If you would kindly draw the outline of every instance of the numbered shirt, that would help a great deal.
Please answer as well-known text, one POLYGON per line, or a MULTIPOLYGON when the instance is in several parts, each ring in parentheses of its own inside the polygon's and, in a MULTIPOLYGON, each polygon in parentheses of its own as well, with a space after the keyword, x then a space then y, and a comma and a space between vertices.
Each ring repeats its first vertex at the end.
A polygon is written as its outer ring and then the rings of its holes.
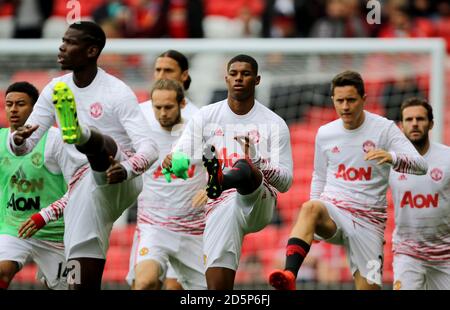
POLYGON ((408 175, 391 171, 390 182, 395 208, 395 227, 393 238, 394 253, 410 255, 416 258, 433 262, 445 262, 450 265, 450 147, 432 142, 424 158, 428 164, 428 171, 426 175, 420 176, 408 175))
POLYGON ((181 123, 176 129, 171 132, 163 129, 155 118, 154 113, 152 109, 151 102, 147 102, 140 105, 143 112, 152 129, 150 134, 153 140, 158 142, 159 152, 159 158, 144 175, 144 187, 138 199, 138 224, 145 224, 158 225, 173 231, 194 235, 202 234, 205 226, 205 211, 203 207, 197 208, 192 207, 192 198, 198 191, 206 187, 206 173, 201 160, 192 160, 188 171, 189 179, 185 180, 179 179, 172 175, 172 179, 169 184, 162 173, 161 164, 167 154, 169 154, 180 136, 184 126, 181 123))
POLYGON ((314 169, 311 187, 311 199, 323 199, 331 202, 339 208, 345 211, 356 222, 365 226, 375 227, 378 232, 383 233, 386 219, 386 194, 391 164, 376 165, 378 160, 365 161, 364 157, 371 149, 382 149, 390 152, 393 158, 393 169, 406 173, 424 174, 427 170, 426 162, 418 153, 414 147, 393 122, 383 117, 364 111, 365 119, 362 125, 355 130, 346 130, 341 119, 336 120, 319 128, 315 143, 315 150, 314 169))
MULTIPOLYGON (((203 149, 206 144, 214 145, 219 159, 223 166, 225 172, 230 169, 237 160, 245 157, 241 145, 235 140, 236 136, 248 135, 251 141, 259 152, 261 160, 255 163, 261 170, 264 176, 265 185, 270 189, 272 195, 276 196, 278 191, 284 192, 288 190, 292 182, 292 159, 289 130, 283 119, 257 101, 249 112, 244 115, 237 115, 230 108, 227 99, 201 108, 188 124, 175 148, 188 154, 196 160, 201 160, 203 149)), ((219 204, 234 198, 236 194, 235 188, 224 192, 218 199, 208 201, 207 208, 207 214, 219 204)))

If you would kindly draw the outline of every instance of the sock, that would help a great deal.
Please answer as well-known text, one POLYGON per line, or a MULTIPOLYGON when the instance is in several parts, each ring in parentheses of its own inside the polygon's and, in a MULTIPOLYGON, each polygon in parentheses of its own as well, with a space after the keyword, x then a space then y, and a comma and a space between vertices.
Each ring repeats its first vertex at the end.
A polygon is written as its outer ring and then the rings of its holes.
POLYGON ((81 134, 79 143, 76 144, 81 145, 82 145, 88 142, 91 136, 91 131, 89 127, 90 126, 85 126, 81 127, 80 125, 81 134))
POLYGON ((238 191, 250 185, 251 181, 251 168, 246 160, 240 160, 237 161, 229 171, 225 174, 223 174, 222 186, 222 190, 226 190, 232 188, 238 189, 238 191))
POLYGON ((304 259, 308 253, 311 246, 304 241, 298 238, 293 237, 288 240, 286 251, 286 262, 285 269, 290 271, 297 277, 298 272, 302 263, 304 259))
POLYGON ((0 280, 0 290, 7 290, 9 286, 9 285, 6 281, 0 280))

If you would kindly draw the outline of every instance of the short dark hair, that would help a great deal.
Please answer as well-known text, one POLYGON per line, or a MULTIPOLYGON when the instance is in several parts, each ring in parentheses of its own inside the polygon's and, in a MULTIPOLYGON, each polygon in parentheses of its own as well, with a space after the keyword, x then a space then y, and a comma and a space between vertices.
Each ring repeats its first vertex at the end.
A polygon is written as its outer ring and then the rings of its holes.
POLYGON ((232 64, 236 62, 243 62, 248 63, 250 64, 255 75, 259 74, 258 73, 258 64, 256 60, 252 57, 248 55, 242 54, 241 54, 234 57, 228 62, 227 67, 227 69, 228 71, 231 65, 232 64))
MULTIPOLYGON (((168 50, 157 57, 168 57, 176 61, 182 72, 183 72, 189 69, 189 64, 188 60, 186 56, 180 52, 175 50, 168 50)), ((183 82, 183 86, 185 90, 189 89, 191 82, 191 78, 189 74, 187 80, 183 82)))
POLYGON ((31 98, 33 107, 37 101, 39 96, 39 92, 35 86, 30 83, 25 81, 20 81, 22 82, 16 82, 10 85, 7 89, 5 95, 12 92, 16 92, 25 93, 31 98))
POLYGON ((157 80, 153 85, 150 92, 150 97, 152 97, 154 91, 157 90, 166 90, 175 91, 176 93, 176 99, 178 104, 180 104, 184 98, 184 92, 183 87, 180 82, 173 80, 165 79, 161 79, 163 80, 157 80))
POLYGON ((97 24, 93 22, 89 21, 80 21, 70 25, 69 28, 75 29, 81 31, 85 35, 81 39, 86 42, 99 47, 99 56, 104 47, 106 43, 106 35, 102 28, 97 24))
POLYGON ((335 76, 332 81, 331 86, 331 96, 334 96, 334 89, 337 87, 350 86, 354 86, 361 97, 365 96, 365 91, 364 82, 361 76, 358 72, 348 70, 343 72, 342 72, 335 76))
POLYGON ((428 102, 426 99, 416 97, 412 97, 407 99, 402 103, 400 110, 400 120, 403 121, 403 110, 409 107, 416 106, 420 106, 424 107, 427 111, 427 116, 429 121, 432 122, 434 118, 433 115, 433 111, 432 107, 428 102))

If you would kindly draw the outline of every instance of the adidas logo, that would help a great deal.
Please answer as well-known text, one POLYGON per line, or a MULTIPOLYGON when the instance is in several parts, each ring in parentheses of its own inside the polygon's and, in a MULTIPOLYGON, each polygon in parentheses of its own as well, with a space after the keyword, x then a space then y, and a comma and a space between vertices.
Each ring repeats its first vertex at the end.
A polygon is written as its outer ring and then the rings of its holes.
POLYGON ((399 181, 406 181, 407 179, 406 175, 405 174, 401 174, 398 178, 399 181))
POLYGON ((224 134, 221 128, 219 128, 215 130, 214 135, 217 136, 224 136, 224 134))

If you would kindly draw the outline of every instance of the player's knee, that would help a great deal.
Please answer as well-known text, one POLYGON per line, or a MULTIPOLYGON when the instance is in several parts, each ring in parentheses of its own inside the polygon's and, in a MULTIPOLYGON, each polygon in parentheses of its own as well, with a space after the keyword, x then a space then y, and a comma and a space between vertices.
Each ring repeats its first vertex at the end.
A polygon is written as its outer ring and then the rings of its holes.
POLYGON ((0 264, 0 281, 4 282, 5 283, 9 283, 15 275, 16 271, 12 266, 13 265, 4 265, 0 264))
POLYGON ((316 222, 319 220, 320 216, 320 203, 313 201, 308 201, 302 205, 299 215, 299 220, 305 221, 304 220, 316 222))
POLYGON ((161 287, 161 282, 156 278, 151 278, 137 277, 134 282, 134 289, 137 290, 159 290, 161 287))

